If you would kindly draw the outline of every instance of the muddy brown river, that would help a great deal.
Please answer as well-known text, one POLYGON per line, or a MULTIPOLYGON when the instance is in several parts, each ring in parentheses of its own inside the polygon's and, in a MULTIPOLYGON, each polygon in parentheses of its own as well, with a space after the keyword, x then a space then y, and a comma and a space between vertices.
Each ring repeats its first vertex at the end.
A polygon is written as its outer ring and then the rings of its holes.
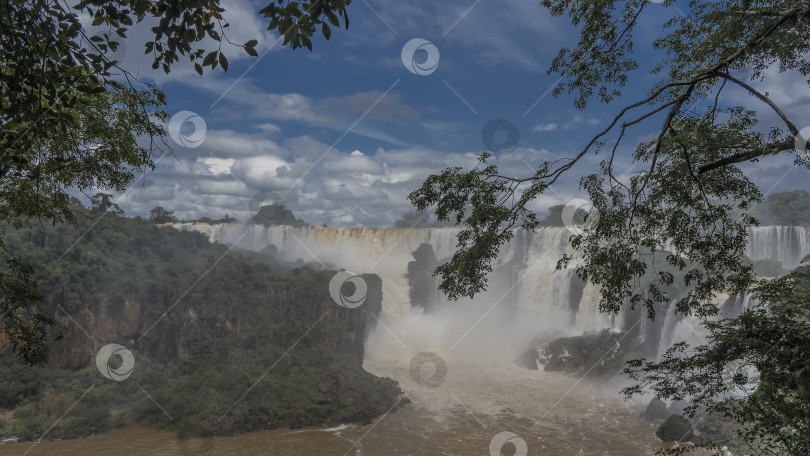
POLYGON ((366 368, 373 373, 398 380, 411 403, 366 425, 343 425, 332 428, 265 431, 240 436, 179 442, 173 433, 135 426, 124 428, 102 435, 76 440, 31 444, 19 443, 0 446, 0 454, 11 456, 79 456, 187 455, 191 456, 246 455, 353 455, 357 456, 398 455, 473 455, 477 456, 538 455, 652 455, 661 444, 654 436, 656 426, 637 417, 644 405, 641 401, 626 402, 618 394, 618 385, 607 386, 560 374, 526 370, 516 366, 449 365, 446 381, 434 388, 422 386, 413 381, 405 364, 367 364, 366 368))

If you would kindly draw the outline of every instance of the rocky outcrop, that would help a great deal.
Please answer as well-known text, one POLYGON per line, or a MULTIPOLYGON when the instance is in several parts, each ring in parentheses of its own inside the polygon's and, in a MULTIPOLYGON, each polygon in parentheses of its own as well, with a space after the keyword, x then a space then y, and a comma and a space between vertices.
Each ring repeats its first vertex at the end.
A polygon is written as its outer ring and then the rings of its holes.
POLYGON ((538 361, 538 352, 535 347, 531 347, 513 361, 513 363, 524 368, 531 370, 539 370, 538 361))
POLYGON ((283 225, 297 227, 309 226, 306 222, 295 217, 294 213, 283 205, 275 204, 263 205, 251 219, 253 223, 265 226, 283 225))
POLYGON ((665 402, 657 398, 653 398, 648 405, 644 412, 643 411, 640 415, 641 418, 651 421, 664 420, 671 415, 665 402))
POLYGON ((540 348, 539 361, 546 371, 557 371, 579 375, 592 376, 613 375, 619 372, 623 365, 625 355, 629 348, 623 340, 624 333, 613 329, 606 329, 599 332, 572 337, 562 338, 549 342, 540 348))
POLYGON ((694 416, 686 415, 684 411, 688 404, 681 401, 674 402, 668 407, 659 399, 653 399, 640 417, 652 421, 664 420, 656 430, 656 436, 660 439, 667 442, 688 442, 698 447, 710 449, 725 448, 736 454, 750 454, 756 451, 735 433, 738 426, 734 420, 718 412, 708 412, 704 409, 698 409, 694 416))
POLYGON ((422 243, 412 254, 415 260, 408 263, 406 277, 409 283, 409 297, 412 306, 417 306, 429 311, 434 303, 431 298, 432 294, 436 288, 436 283, 433 273, 439 262, 430 244, 422 243))
POLYGON ((687 419, 680 415, 675 415, 673 414, 668 417, 659 427, 656 431, 656 436, 660 439, 666 442, 690 442, 694 440, 694 435, 692 431, 693 425, 687 419))
POLYGON ((718 413, 707 413, 691 421, 695 424, 695 431, 694 443, 698 446, 709 448, 726 447, 735 454, 753 454, 757 451, 751 447, 735 433, 739 426, 732 418, 724 416, 718 413))

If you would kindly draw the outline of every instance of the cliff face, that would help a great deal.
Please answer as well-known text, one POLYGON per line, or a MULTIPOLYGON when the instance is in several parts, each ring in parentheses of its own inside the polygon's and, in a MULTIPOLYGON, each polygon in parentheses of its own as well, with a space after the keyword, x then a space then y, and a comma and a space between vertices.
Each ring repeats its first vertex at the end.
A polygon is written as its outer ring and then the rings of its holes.
MULTIPOLYGON (((72 303, 64 302, 60 293, 49 298, 50 306, 67 310, 68 315, 60 311, 57 316, 66 329, 62 339, 51 344, 50 367, 61 369, 79 369, 92 363, 99 348, 106 343, 117 343, 145 354, 159 362, 174 363, 193 355, 216 352, 215 340, 225 340, 239 348, 248 338, 261 337, 262 343, 280 347, 291 347, 311 327, 305 337, 297 343, 303 347, 315 347, 329 351, 349 354, 362 365, 365 338, 375 325, 382 307, 382 281, 378 276, 370 274, 361 275, 369 288, 363 306, 353 309, 341 307, 331 299, 328 288, 333 272, 302 270, 295 271, 289 276, 272 271, 253 272, 243 269, 242 273, 256 278, 259 283, 254 283, 246 290, 242 283, 224 280, 229 271, 212 271, 208 280, 203 279, 181 299, 159 294, 146 302, 142 299, 119 302, 109 296, 98 296, 95 302, 72 303), (207 349, 201 346, 199 338, 201 334, 213 344, 207 349), (302 286, 297 280, 306 281, 310 286, 302 286)), ((178 287, 178 294, 187 291, 178 287)))
POLYGON ((52 311, 64 326, 63 338, 52 343, 48 370, 16 365, 14 358, 0 352, 0 361, 37 382, 10 392, 4 407, 24 408, 10 426, 12 435, 35 438, 52 419, 52 403, 72 403, 81 397, 72 413, 74 420, 65 420, 48 434, 50 438, 70 438, 101 432, 132 421, 176 430, 183 435, 229 435, 272 428, 327 425, 366 420, 387 412, 403 394, 393 380, 375 377, 363 369, 364 341, 382 308, 382 281, 377 275, 361 275, 366 287, 363 303, 354 309, 337 304, 330 293, 330 283, 337 272, 278 268, 270 257, 208 242, 204 235, 155 226, 146 221, 109 215, 92 228, 53 226, 44 245, 31 245, 23 236, 10 238, 16 249, 40 267, 37 280, 44 297, 44 307, 52 311), (131 377, 118 381, 103 378, 94 361, 102 345, 121 344, 135 356, 131 377), (81 244, 71 249, 71 243, 84 232, 81 244))

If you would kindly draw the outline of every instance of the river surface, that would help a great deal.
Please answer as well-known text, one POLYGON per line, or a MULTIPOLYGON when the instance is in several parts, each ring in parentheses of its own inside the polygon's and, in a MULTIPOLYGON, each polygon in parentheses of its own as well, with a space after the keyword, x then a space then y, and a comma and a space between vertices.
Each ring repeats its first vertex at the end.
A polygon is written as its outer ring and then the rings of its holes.
POLYGON ((607 386, 561 374, 528 370, 512 365, 449 365, 445 381, 435 388, 423 386, 413 380, 406 364, 367 363, 366 368, 372 373, 397 379, 411 402, 367 425, 344 425, 333 428, 264 431, 233 437, 178 442, 173 433, 135 426, 119 429, 106 434, 82 439, 44 443, 36 445, 20 443, 0 446, 0 455, 17 456, 95 456, 180 455, 199 456, 238 455, 352 455, 361 456, 452 455, 499 456, 499 452, 489 451, 493 438, 501 433, 512 440, 502 446, 501 455, 652 455, 662 443, 654 437, 656 426, 637 417, 644 405, 641 401, 624 401, 617 393, 619 386, 607 386))

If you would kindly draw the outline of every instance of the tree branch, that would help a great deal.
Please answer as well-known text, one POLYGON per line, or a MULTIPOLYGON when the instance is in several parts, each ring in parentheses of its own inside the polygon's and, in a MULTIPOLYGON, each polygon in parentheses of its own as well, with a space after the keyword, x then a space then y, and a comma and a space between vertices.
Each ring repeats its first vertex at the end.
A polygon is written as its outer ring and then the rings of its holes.
POLYGON ((793 122, 791 122, 784 112, 769 98, 746 83, 740 80, 739 80, 727 73, 717 73, 717 75, 738 85, 744 88, 757 98, 764 102, 776 112, 786 125, 793 135, 796 135, 800 132, 793 122))
POLYGON ((792 149, 794 144, 793 140, 784 140, 769 145, 761 149, 734 154, 709 164, 698 167, 698 175, 732 164, 739 163, 751 160, 767 155, 772 155, 788 149, 792 149))

